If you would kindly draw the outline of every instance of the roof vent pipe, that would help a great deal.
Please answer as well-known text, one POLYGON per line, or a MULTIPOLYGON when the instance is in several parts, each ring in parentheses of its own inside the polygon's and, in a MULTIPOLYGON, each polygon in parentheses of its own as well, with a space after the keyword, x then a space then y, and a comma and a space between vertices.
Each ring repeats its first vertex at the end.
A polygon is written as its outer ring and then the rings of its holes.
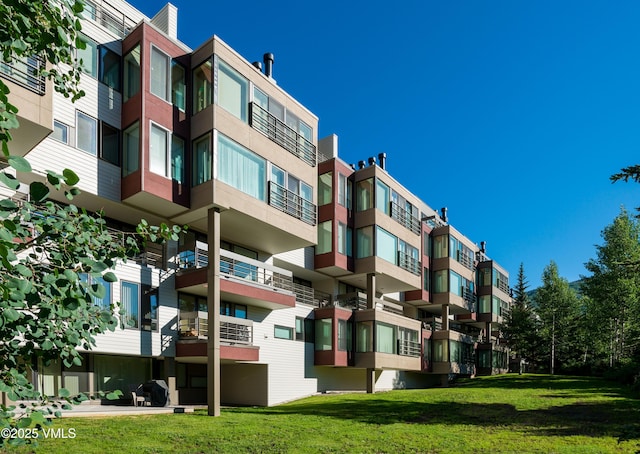
POLYGON ((386 153, 383 152, 378 154, 378 158, 379 166, 384 170, 386 170, 386 153))
POLYGON ((481 241, 480 244, 480 250, 484 255, 486 252, 486 241, 481 241))
POLYGON ((370 157, 369 156, 368 161, 369 166, 372 166, 376 164, 376 158, 374 157, 370 157))
POLYGON ((360 160, 359 162, 358 160, 358 167, 359 169, 363 169, 364 168, 366 164, 364 160, 360 160))
POLYGON ((265 66, 265 74, 266 76, 271 78, 272 76, 273 67, 274 59, 274 54, 272 53, 266 53, 263 55, 263 59, 265 66))
POLYGON ((262 62, 256 61, 255 60, 252 64, 253 66, 261 72, 262 72, 262 62))
POLYGON ((355 164, 351 163, 350 165, 349 163, 350 168, 355 171, 356 169, 356 168, 355 164))
POLYGON ((441 216, 440 216, 444 223, 448 222, 447 215, 447 209, 448 208, 445 207, 441 208, 441 216))

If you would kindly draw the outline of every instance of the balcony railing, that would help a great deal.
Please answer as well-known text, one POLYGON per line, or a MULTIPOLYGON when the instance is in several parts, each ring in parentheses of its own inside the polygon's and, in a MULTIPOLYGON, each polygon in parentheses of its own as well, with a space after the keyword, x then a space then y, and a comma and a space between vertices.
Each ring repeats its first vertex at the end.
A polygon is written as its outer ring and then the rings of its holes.
POLYGON ((296 283, 293 283, 293 292, 295 293, 297 302, 315 307, 326 307, 331 305, 331 295, 327 293, 316 290, 311 287, 296 283))
MULTIPOLYGON (((270 288, 276 288, 289 291, 293 291, 293 284, 292 273, 287 270, 264 263, 229 251, 220 249, 220 272, 221 276, 225 276, 236 280, 246 281, 253 284, 270 288)), ((202 247, 197 246, 192 250, 188 250, 180 252, 179 257, 179 268, 184 270, 189 269, 208 267, 208 252, 205 244, 199 243, 202 247)))
POLYGON ((13 82, 41 96, 46 93, 46 82, 45 77, 40 75, 41 70, 45 67, 44 59, 38 56, 33 57, 19 58, 14 59, 10 62, 0 61, 0 75, 13 82))
POLYGON ((390 204, 391 208, 391 217, 399 223, 416 234, 420 234, 421 229, 420 226, 420 222, 418 218, 395 202, 391 200, 390 204))
POLYGON ((317 155, 315 146, 296 131, 288 126, 282 121, 255 103, 250 103, 251 115, 251 126, 285 149, 305 162, 312 166, 316 166, 317 155))
POLYGON ((316 206, 307 200, 272 181, 269 181, 269 205, 296 218, 301 220, 306 223, 312 225, 316 225, 316 206))
MULTIPOLYGON (((253 321, 239 318, 220 315, 220 339, 222 343, 233 345, 234 344, 253 345, 253 321)), ((181 339, 206 339, 208 336, 208 313, 200 311, 196 312, 181 312, 179 316, 179 334, 181 339)))
POLYGON ((85 0, 85 8, 82 14, 86 18, 94 21, 121 38, 125 37, 134 27, 135 23, 114 8, 106 8, 97 2, 90 0, 85 0))
POLYGON ((421 275, 421 262, 415 258, 401 251, 398 251, 398 266, 412 273, 419 276, 421 275))
POLYGON ((508 282, 506 282, 500 279, 497 279, 496 282, 496 287, 502 291, 508 294, 509 292, 509 287, 508 282))
POLYGON ((421 353, 421 343, 407 340, 397 339, 397 349, 398 355, 404 356, 415 357, 420 357, 421 353))
POLYGON ((458 250, 456 256, 456 260, 464 266, 469 269, 473 271, 475 267, 474 265, 474 261, 473 257, 467 254, 466 254, 462 251, 458 250))
POLYGON ((467 309, 471 312, 476 312, 477 298, 473 291, 466 287, 462 287, 461 290, 462 296, 465 303, 467 309))

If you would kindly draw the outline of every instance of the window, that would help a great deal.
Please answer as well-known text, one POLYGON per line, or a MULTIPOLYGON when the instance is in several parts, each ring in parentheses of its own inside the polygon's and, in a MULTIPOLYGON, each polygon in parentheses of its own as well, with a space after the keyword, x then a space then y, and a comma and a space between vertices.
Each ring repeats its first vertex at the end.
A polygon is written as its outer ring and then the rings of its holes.
POLYGON ((293 329, 289 327, 286 327, 278 325, 274 325, 274 337, 279 339, 283 339, 292 340, 293 338, 293 329))
POLYGON ((338 350, 343 351, 351 351, 351 338, 350 323, 346 320, 338 319, 338 350))
POLYGON ((445 339, 443 340, 433 340, 433 362, 449 362, 449 353, 448 349, 449 345, 449 341, 445 339))
POLYGON ((97 120, 80 112, 77 112, 77 122, 76 126, 77 130, 77 135, 76 144, 78 148, 93 155, 97 155, 97 120))
POLYGON ((193 101, 194 105, 193 107, 194 113, 200 112, 212 103, 212 65, 211 60, 207 60, 199 66, 193 71, 193 101))
POLYGON ((149 170, 154 173, 164 176, 168 176, 168 165, 169 161, 168 156, 168 150, 169 146, 168 141, 169 135, 169 131, 165 130, 154 124, 152 124, 150 130, 149 170))
POLYGON ((489 295, 481 295, 483 296, 479 296, 479 313, 491 313, 491 296, 489 295))
POLYGON ((332 172, 328 172, 323 174, 319 176, 318 183, 318 205, 321 206, 329 204, 332 202, 332 172))
POLYGON ((347 227, 345 224, 338 222, 338 253, 345 255, 348 247, 347 234, 347 227))
POLYGON ((219 166, 218 177, 219 180, 239 190, 244 193, 263 201, 265 200, 266 165, 266 161, 262 158, 218 133, 218 162, 219 166))
POLYGON ((171 148, 171 178, 176 181, 180 183, 185 183, 185 173, 184 150, 184 140, 175 135, 172 135, 171 148))
POLYGON ((210 149, 211 139, 211 134, 207 134, 193 142, 193 152, 194 156, 193 163, 193 169, 194 173, 193 178, 193 186, 201 184, 212 179, 212 154, 210 149))
POLYGON ((123 164, 122 171, 124 177, 139 170, 139 152, 140 142, 139 123, 136 122, 125 130, 123 136, 123 164))
POLYGON ((87 37, 83 35, 79 35, 79 39, 84 43, 85 49, 77 48, 76 52, 76 56, 79 61, 81 70, 92 77, 97 78, 98 74, 98 59, 97 44, 87 37))
POLYGON ((59 122, 54 120, 54 129, 51 135, 51 139, 52 138, 68 145, 68 126, 59 122))
POLYGON ((344 174, 338 173, 338 203, 342 206, 344 206, 351 210, 352 207, 352 183, 344 174))
POLYGON ((138 44, 124 56, 123 87, 123 101, 125 101, 137 94, 140 90, 140 45, 138 44))
POLYGON ((430 287, 429 270, 428 268, 423 268, 423 289, 426 291, 430 291, 430 287))
POLYGON ((448 270, 439 270, 434 272, 434 293, 444 293, 448 292, 448 270))
POLYGON ((120 164, 120 131, 117 129, 101 121, 101 129, 100 140, 101 144, 100 149, 100 157, 105 160, 117 166, 120 164))
POLYGON ((398 250, 397 238, 385 230, 377 226, 376 231, 376 256, 377 256, 393 264, 397 264, 398 250))
POLYGON ((295 340, 300 341, 305 341, 305 319, 301 317, 296 317, 295 322, 295 340))
POLYGON ((186 93, 185 70, 182 66, 174 61, 172 61, 171 68, 171 99, 173 104, 180 110, 184 112, 186 104, 186 93))
POLYGON ((151 93, 165 100, 169 101, 169 86, 168 79, 169 73, 170 57, 153 46, 151 48, 151 60, 150 83, 150 89, 151 93))
POLYGON ((373 352, 373 321, 365 321, 363 322, 358 322, 356 325, 356 352, 373 352))
POLYGON ((105 310, 109 310, 111 303, 111 294, 112 284, 106 281, 101 277, 94 277, 84 273, 79 274, 80 281, 86 284, 90 293, 93 304, 100 307, 105 310), (100 288, 101 285, 102 291, 100 288))
POLYGON ((105 46, 99 46, 99 80, 103 83, 117 91, 121 91, 120 59, 119 55, 109 49, 105 46))
POLYGON ((357 244, 356 251, 356 258, 362 258, 369 257, 373 255, 373 226, 368 226, 356 230, 356 238, 357 244))
POLYGON ((390 188, 385 184, 378 179, 376 182, 376 208, 386 214, 390 215, 390 188))
POLYGON ((229 302, 221 302, 220 307, 220 314, 223 315, 238 318, 247 319, 247 306, 242 304, 237 304, 229 302))
POLYGON ((140 288, 139 284, 122 281, 121 284, 121 296, 120 319, 122 328, 137 329, 139 328, 139 314, 140 288))
POLYGON ((227 111, 243 121, 247 123, 248 91, 248 81, 222 60, 218 60, 217 99, 217 104, 227 111))
POLYGON ((450 275, 449 280, 450 278, 449 292, 459 296, 462 296, 462 277, 458 274, 452 271, 450 271, 450 275))
POLYGON ((318 243, 316 247, 316 254, 322 254, 327 253, 332 251, 332 221, 330 220, 318 224, 318 243))
POLYGON ((356 183, 357 202, 356 211, 362 211, 373 208, 373 178, 368 178, 370 179, 363 180, 356 183))
POLYGON ((315 320, 315 351, 326 351, 332 349, 332 324, 333 320, 329 318, 330 319, 319 319, 315 320))
POLYGON ((428 233, 424 232, 423 237, 423 250, 422 252, 424 256, 426 256, 430 257, 431 255, 431 244, 430 237, 428 233))
POLYGON ((387 353, 394 354, 398 352, 396 350, 397 340, 396 326, 385 324, 387 323, 376 322, 376 352, 387 353))
POLYGON ((481 286, 490 286, 491 284, 492 269, 490 268, 484 268, 478 270, 478 285, 481 286))
POLYGON ((150 286, 143 286, 143 293, 141 301, 142 325, 142 330, 147 331, 151 331, 158 332, 158 317, 159 297, 159 293, 157 288, 151 290, 150 286))
POLYGON ((448 257, 448 235, 442 235, 433 238, 433 258, 441 258, 448 257))

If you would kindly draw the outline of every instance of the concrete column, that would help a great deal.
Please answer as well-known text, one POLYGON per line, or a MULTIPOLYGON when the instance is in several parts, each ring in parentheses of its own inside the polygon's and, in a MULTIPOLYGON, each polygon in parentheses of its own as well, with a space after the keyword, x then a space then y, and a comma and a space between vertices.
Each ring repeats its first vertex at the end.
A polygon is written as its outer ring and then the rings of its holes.
POLYGON ((491 343, 492 337, 492 323, 490 322, 486 322, 486 342, 484 343, 491 343))
POLYGON ((163 362, 164 368, 163 374, 166 382, 169 388, 169 398, 172 405, 179 405, 179 396, 177 388, 176 373, 176 365, 175 358, 170 357, 166 357, 163 362))
POLYGON ((207 280, 208 326, 207 359, 207 400, 209 416, 220 416, 220 294, 219 286, 220 282, 220 212, 218 208, 210 208, 208 212, 208 259, 207 280))
POLYGON ((441 314, 442 322, 442 330, 449 330, 449 314, 450 316, 449 305, 443 305, 442 308, 441 314))
POLYGON ((375 369, 371 369, 369 368, 367 369, 366 370, 366 392, 369 393, 375 393, 375 369))
POLYGON ((376 282, 376 278, 375 273, 368 273, 367 276, 367 309, 375 309, 376 282))

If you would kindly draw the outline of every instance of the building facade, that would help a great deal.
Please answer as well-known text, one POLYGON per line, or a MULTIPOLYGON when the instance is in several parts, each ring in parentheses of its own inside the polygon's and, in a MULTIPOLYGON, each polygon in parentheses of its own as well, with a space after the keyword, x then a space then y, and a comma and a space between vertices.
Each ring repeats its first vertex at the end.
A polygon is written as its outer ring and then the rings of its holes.
MULTIPOLYGON (((80 177, 81 195, 73 202, 91 211, 104 210, 112 228, 128 230, 142 220, 189 226, 179 242, 148 249, 135 260, 117 266, 118 282, 106 283, 107 295, 95 304, 120 304, 116 312, 121 328, 98 336, 96 349, 85 352, 82 366, 32 364, 32 380, 41 392, 52 396, 63 386, 72 392, 123 391, 154 378, 167 381, 172 403, 204 404, 215 372, 222 404, 272 405, 320 392, 343 390, 383 390, 446 383, 451 377, 506 372, 508 350, 501 342, 499 326, 510 305, 508 273, 449 223, 445 209, 436 212, 388 174, 384 153, 352 166, 339 159, 337 136, 318 139, 318 118, 281 88, 273 78, 273 54, 265 54, 263 62, 251 64, 215 35, 195 50, 177 40, 177 9, 169 4, 150 19, 122 0, 87 0, 82 38, 88 46, 77 52, 84 69, 80 86, 87 94, 75 103, 54 92, 49 83, 32 76, 30 69, 44 63, 36 58, 0 65, 0 75, 11 88, 11 101, 19 107, 20 125, 10 152, 26 157, 34 169, 23 181, 43 180, 46 170, 73 169, 80 177), (219 345, 219 357, 213 366, 207 353, 210 337, 219 345)), ((25 197, 3 189, 2 196, 25 197)))

